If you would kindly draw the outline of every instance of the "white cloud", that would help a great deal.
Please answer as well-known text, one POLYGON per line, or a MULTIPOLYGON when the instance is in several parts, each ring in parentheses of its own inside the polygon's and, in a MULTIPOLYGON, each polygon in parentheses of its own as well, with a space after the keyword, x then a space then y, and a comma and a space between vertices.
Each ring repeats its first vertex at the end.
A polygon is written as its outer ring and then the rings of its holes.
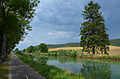
POLYGON ((19 44, 24 44, 31 43, 33 41, 25 40, 24 41, 20 41, 19 44))

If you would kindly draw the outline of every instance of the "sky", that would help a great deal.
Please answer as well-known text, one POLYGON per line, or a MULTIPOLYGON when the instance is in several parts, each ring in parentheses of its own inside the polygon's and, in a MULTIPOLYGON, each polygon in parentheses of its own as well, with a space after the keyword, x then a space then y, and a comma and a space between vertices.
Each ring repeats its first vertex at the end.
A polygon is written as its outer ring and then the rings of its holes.
MULTIPOLYGON (((32 27, 32 31, 28 32, 28 33, 27 37, 26 35, 24 41, 20 41, 18 45, 17 44, 17 48, 22 49, 29 47, 31 45, 36 46, 34 45, 39 45, 40 43, 53 44, 61 44, 73 42, 80 42, 80 37, 79 35, 80 31, 81 23, 85 21, 83 21, 83 17, 81 14, 83 10, 84 12, 84 6, 91 0, 41 0, 40 4, 36 8, 36 15, 33 19, 33 20, 30 24, 32 27)), ((102 12, 105 19, 105 21, 106 27, 110 30, 107 32, 110 36, 108 37, 111 39, 115 39, 120 38, 120 4, 120 0, 92 0, 99 3, 101 7, 100 11, 102 12)))

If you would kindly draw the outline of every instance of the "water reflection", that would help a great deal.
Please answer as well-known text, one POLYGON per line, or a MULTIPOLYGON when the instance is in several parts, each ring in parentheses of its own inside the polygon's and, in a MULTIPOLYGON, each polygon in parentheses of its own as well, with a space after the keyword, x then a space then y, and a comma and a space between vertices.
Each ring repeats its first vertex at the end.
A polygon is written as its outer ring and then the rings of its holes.
POLYGON ((57 60, 62 64, 74 62, 72 63, 79 63, 77 62, 81 63, 83 61, 76 58, 65 57, 59 56, 54 57, 56 56, 51 56, 50 55, 49 60, 57 60))
POLYGON ((38 62, 44 62, 48 64, 49 65, 53 65, 61 69, 71 71, 75 73, 82 74, 80 75, 85 77, 85 79, 120 79, 120 64, 116 64, 116 62, 112 63, 113 62, 100 61, 94 60, 82 59, 76 58, 60 57, 50 56, 52 57, 44 58, 40 58, 39 57, 38 62))
POLYGON ((52 65, 52 62, 55 63, 53 64, 60 68, 64 69, 68 68, 66 69, 71 70, 74 72, 78 72, 77 73, 79 72, 83 77, 84 75, 85 79, 111 79, 112 70, 111 72, 110 68, 110 64, 108 63, 99 62, 95 61, 87 60, 74 58, 62 57, 49 57, 49 60, 55 60, 53 61, 51 62, 52 65), (59 62, 59 63, 54 61, 58 60, 59 62), (80 70, 80 71, 77 70, 81 69, 80 70))
POLYGON ((94 61, 90 62, 92 61, 88 61, 84 63, 82 63, 82 67, 80 71, 81 71, 80 74, 86 78, 84 79, 111 79, 112 70, 111 72, 110 68, 110 64, 98 62, 92 62, 94 61))

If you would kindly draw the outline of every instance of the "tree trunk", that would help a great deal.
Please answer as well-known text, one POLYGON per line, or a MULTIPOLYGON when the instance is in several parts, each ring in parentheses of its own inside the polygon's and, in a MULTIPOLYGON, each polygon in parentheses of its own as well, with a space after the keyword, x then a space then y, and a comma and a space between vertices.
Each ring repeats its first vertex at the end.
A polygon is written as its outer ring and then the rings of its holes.
POLYGON ((92 48, 93 55, 95 55, 95 47, 92 48))
POLYGON ((1 53, 2 45, 2 37, 0 32, 0 62, 2 58, 2 51, 1 53))
POLYGON ((4 58, 2 57, 5 57, 6 53, 6 38, 5 33, 1 32, 0 33, 0 60, 4 58))
POLYGON ((4 33, 0 32, 0 61, 3 57, 3 50, 2 52, 3 44, 3 34, 4 33))
POLYGON ((107 50, 108 49, 104 48, 104 54, 107 54, 108 56, 107 50))
POLYGON ((3 44, 2 51, 4 56, 6 56, 7 55, 6 48, 7 45, 6 44, 7 40, 6 39, 5 32, 3 35, 3 44))

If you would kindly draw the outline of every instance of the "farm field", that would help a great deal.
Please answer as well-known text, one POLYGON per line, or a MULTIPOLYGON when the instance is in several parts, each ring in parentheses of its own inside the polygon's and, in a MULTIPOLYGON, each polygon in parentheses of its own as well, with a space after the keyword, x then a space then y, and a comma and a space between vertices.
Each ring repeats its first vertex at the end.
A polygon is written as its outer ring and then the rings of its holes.
MULTIPOLYGON (((110 46, 110 50, 108 52, 110 56, 120 56, 120 47, 114 46, 110 46)), ((53 51, 62 50, 81 50, 83 48, 81 47, 62 47, 60 48, 53 48, 49 49, 49 51, 53 51)), ((98 54, 97 53, 97 55, 98 55, 98 54)))

